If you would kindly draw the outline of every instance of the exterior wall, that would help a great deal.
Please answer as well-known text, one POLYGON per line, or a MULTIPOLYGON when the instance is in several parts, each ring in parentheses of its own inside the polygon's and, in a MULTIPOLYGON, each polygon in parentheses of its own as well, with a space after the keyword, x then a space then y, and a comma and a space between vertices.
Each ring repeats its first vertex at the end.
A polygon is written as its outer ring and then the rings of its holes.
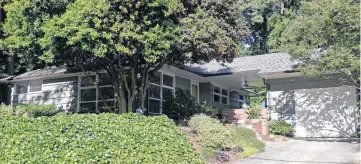
POLYGON ((229 106, 233 108, 239 108, 239 93, 234 91, 231 91, 229 94, 229 106))
MULTIPOLYGON (((78 81, 78 77, 76 76, 74 77, 69 77, 50 79, 44 79, 42 86, 42 91, 38 92, 33 92, 22 94, 15 94, 15 91, 13 91, 12 98, 12 105, 21 104, 53 104, 66 110, 75 110, 77 106, 77 95, 78 81)), ((15 82, 16 85, 19 82, 15 82)))
POLYGON ((199 101, 202 103, 206 102, 207 103, 212 103, 213 101, 212 84, 209 82, 203 82, 199 83, 199 101))
POLYGON ((191 88, 190 89, 191 85, 191 80, 178 76, 175 77, 176 85, 176 86, 174 87, 179 88, 183 90, 186 90, 190 92, 191 88))
POLYGON ((270 114, 271 119, 278 119, 283 120, 294 125, 296 131, 295 136, 298 137, 348 137, 355 135, 357 118, 356 117, 356 112, 357 108, 356 103, 356 91, 349 80, 341 83, 337 80, 339 76, 335 75, 329 79, 325 79, 317 78, 309 79, 302 77, 275 79, 266 80, 269 85, 268 99, 271 115, 270 114))

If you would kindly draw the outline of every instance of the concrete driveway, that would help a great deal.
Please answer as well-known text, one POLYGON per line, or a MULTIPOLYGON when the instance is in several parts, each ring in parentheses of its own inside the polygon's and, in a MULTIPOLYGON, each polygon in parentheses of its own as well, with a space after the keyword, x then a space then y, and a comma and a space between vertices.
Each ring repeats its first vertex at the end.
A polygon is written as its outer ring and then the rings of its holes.
POLYGON ((340 164, 338 163, 347 164, 360 164, 360 143, 336 142, 307 141, 297 140, 291 140, 286 142, 280 143, 266 143, 266 151, 255 155, 246 159, 242 160, 236 163, 243 164, 340 164))

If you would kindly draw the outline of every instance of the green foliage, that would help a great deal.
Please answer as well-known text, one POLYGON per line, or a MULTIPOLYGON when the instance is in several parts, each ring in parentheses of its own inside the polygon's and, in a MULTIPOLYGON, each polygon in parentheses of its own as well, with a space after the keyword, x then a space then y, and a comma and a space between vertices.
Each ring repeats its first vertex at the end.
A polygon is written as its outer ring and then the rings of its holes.
POLYGON ((227 149, 231 148, 232 144, 231 138, 231 134, 227 128, 222 125, 219 121, 203 114, 197 114, 193 116, 192 116, 188 124, 191 129, 196 133, 197 133, 199 141, 202 146, 206 148, 221 149, 227 149))
POLYGON ((213 117, 217 114, 217 110, 214 109, 211 105, 207 104, 199 104, 195 98, 191 95, 189 91, 187 91, 177 88, 175 92, 175 95, 170 96, 165 98, 166 101, 165 101, 163 109, 164 113, 165 114, 169 117, 178 120, 187 120, 192 116, 195 114, 204 113, 208 115, 213 117))
POLYGON ((2 103, 1 105, 0 103, 0 115, 12 115, 14 111, 12 106, 10 105, 6 105, 2 103))
POLYGON ((263 142, 256 138, 256 134, 253 130, 242 127, 239 127, 231 130, 233 140, 237 146, 246 147, 252 147, 256 148, 259 152, 264 151, 265 145, 263 142))
POLYGON ((294 130, 291 124, 286 123, 285 121, 273 120, 271 122, 270 120, 269 129, 271 134, 281 135, 286 136, 292 136, 294 131, 294 130))
POLYGON ((246 138, 255 138, 257 137, 255 132, 253 130, 246 128, 242 127, 239 127, 230 129, 232 132, 232 137, 233 139, 246 138))
POLYGON ((232 139, 236 146, 239 146, 243 148, 244 150, 245 151, 240 154, 241 158, 245 158, 254 154, 264 151, 265 145, 263 142, 256 138, 256 134, 253 130, 242 127, 236 127, 238 128, 234 128, 230 129, 232 135, 232 139))
POLYGON ((26 113, 28 116, 32 117, 47 116, 51 116, 56 114, 57 112, 58 114, 57 107, 54 105, 43 105, 25 104, 20 104, 22 105, 17 105, 15 108, 15 113, 20 115, 26 113))
POLYGON ((216 151, 214 148, 206 148, 208 147, 202 149, 202 155, 203 159, 209 159, 213 157, 215 155, 216 151))
POLYGON ((246 111, 248 115, 248 119, 259 119, 261 115, 261 110, 260 105, 253 105, 246 111))
POLYGON ((79 114, 67 115, 62 114, 51 117, 40 117, 36 118, 13 116, 0 116, 0 147, 3 149, 0 152, 0 163, 102 163, 204 163, 201 159, 200 155, 196 153, 189 141, 179 128, 174 125, 173 121, 164 116, 147 117, 134 114, 125 114, 121 115, 113 114, 89 114, 77 115, 79 114))
POLYGON ((248 146, 244 147, 243 146, 244 152, 243 151, 240 155, 241 158, 246 158, 260 152, 257 148, 253 147, 246 147, 248 146))
MULTIPOLYGON (((297 12, 291 14, 290 19, 283 24, 275 24, 276 28, 279 31, 277 36, 271 36, 271 41, 273 48, 279 51, 289 52, 293 58, 299 61, 301 70, 308 75, 319 75, 333 71, 338 71, 351 77, 355 74, 359 75, 360 64, 358 55, 360 54, 359 43, 360 45, 360 21, 359 17, 360 9, 359 2, 361 1, 355 0, 335 1, 333 0, 320 0, 316 1, 302 1, 297 12)), ((354 83, 358 83, 356 79, 354 83)))

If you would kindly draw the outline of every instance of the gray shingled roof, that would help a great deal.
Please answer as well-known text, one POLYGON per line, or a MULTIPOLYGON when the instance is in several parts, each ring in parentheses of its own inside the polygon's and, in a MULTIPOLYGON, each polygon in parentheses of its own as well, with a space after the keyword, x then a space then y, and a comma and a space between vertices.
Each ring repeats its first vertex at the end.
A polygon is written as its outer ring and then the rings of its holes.
MULTIPOLYGON (((208 63, 202 64, 186 64, 184 67, 185 70, 204 76, 220 75, 227 74, 231 74, 243 72, 248 72, 253 73, 264 74, 283 73, 295 71, 296 62, 291 61, 290 56, 286 53, 271 53, 273 54, 268 54, 253 56, 248 56, 235 58, 232 63, 224 63, 222 64, 216 61, 212 61, 208 63)), ((17 76, 9 77, 0 80, 0 82, 5 82, 9 80, 24 79, 31 78, 44 77, 64 74, 68 73, 67 68, 57 67, 50 67, 52 68, 34 70, 17 76)))
POLYGON ((41 77, 52 76, 57 75, 64 74, 68 71, 67 70, 66 68, 58 67, 51 67, 49 68, 43 69, 39 69, 27 72, 20 75, 14 77, 13 79, 19 79, 32 78, 41 77))
POLYGON ((280 73, 291 72, 296 70, 296 62, 291 61, 290 55, 286 53, 271 53, 273 54, 268 54, 253 56, 248 56, 235 58, 232 63, 224 63, 222 64, 216 61, 212 61, 208 63, 202 64, 186 64, 184 69, 198 74, 205 75, 210 75, 231 74, 243 72, 258 72, 258 74, 265 74, 280 73))

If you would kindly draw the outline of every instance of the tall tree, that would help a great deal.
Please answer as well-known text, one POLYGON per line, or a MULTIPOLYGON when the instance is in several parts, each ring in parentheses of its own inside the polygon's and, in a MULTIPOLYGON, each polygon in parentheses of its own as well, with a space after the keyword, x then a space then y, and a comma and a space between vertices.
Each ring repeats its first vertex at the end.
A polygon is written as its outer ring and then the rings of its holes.
POLYGON ((44 67, 45 63, 38 59, 42 53, 42 49, 38 42, 38 41, 44 34, 40 28, 46 21, 55 15, 58 15, 64 13, 67 5, 72 0, 54 0, 46 1, 24 0, 9 0, 2 3, 3 15, 6 11, 6 18, 1 27, 3 37, 0 41, 0 49, 5 57, 1 59, 7 58, 7 72, 11 74, 32 70, 32 69, 44 67))
POLYGON ((249 55, 258 55, 262 54, 269 53, 271 49, 270 48, 269 41, 270 37, 273 37, 277 35, 277 27, 281 24, 285 24, 289 18, 290 13, 297 11, 301 0, 247 0, 242 2, 243 15, 245 18, 250 31, 249 36, 245 42, 250 46, 247 51, 249 55))
POLYGON ((144 102, 150 78, 165 64, 180 64, 185 61, 192 62, 201 62, 216 59, 220 61, 230 61, 234 57, 239 55, 242 49, 241 40, 247 32, 244 21, 240 15, 240 4, 235 0, 155 0, 151 1, 145 0, 134 1, 130 0, 76 0, 68 5, 65 10, 62 6, 66 2, 61 0, 54 0, 50 3, 61 4, 60 10, 57 5, 50 5, 46 2, 31 0, 21 0, 10 3, 5 9, 11 17, 4 24, 6 35, 3 46, 8 50, 13 50, 24 54, 21 58, 35 57, 36 61, 42 61, 56 65, 64 65, 70 68, 80 67, 87 71, 97 72, 104 69, 114 85, 120 112, 129 112, 133 110, 136 101, 142 109, 146 108, 144 102), (35 10, 39 5, 51 10, 35 10), (36 11, 40 13, 32 13, 36 11))
POLYGON ((276 25, 278 35, 273 36, 269 42, 277 51, 289 52, 295 60, 300 61, 300 70, 310 75, 319 75, 327 73, 331 71, 337 71, 346 74, 349 78, 353 78, 354 82, 358 85, 359 81, 360 67, 360 62, 359 58, 360 50, 360 20, 359 16, 360 12, 360 0, 342 0, 338 1, 330 0, 314 0, 312 1, 306 1, 302 2, 298 11, 293 13, 287 23, 276 25))

